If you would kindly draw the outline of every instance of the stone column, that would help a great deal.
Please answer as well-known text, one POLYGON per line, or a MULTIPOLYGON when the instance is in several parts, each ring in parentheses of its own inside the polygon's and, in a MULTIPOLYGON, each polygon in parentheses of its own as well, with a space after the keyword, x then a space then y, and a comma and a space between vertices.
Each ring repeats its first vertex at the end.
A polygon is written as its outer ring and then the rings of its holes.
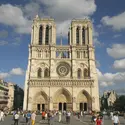
POLYGON ((89 26, 88 28, 89 38, 89 45, 93 45, 93 44, 92 41, 93 43, 92 38, 92 27, 89 26))
POLYGON ((76 26, 72 26, 72 39, 73 45, 76 45, 76 26))
POLYGON ((53 24, 52 29, 52 44, 56 44, 56 28, 53 24))
POLYGON ((43 45, 45 45, 45 41, 46 29, 46 25, 43 25, 43 33, 42 31, 43 35, 42 33, 42 39, 43 45))
POLYGON ((70 43, 69 43, 71 46, 73 41, 72 40, 71 28, 70 26, 69 38, 70 38, 70 43))
POLYGON ((31 37, 31 44, 33 44, 34 40, 34 26, 32 26, 31 37))
POLYGON ((85 28, 85 43, 87 46, 88 42, 88 28, 85 28))

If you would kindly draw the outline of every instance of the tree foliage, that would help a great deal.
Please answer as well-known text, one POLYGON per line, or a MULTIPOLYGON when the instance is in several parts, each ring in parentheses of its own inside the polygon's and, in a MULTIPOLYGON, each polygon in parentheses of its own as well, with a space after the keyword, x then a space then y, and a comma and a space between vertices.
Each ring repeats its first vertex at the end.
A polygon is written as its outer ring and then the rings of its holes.
POLYGON ((120 95, 116 100, 113 106, 114 110, 119 111, 125 111, 125 95, 120 95))

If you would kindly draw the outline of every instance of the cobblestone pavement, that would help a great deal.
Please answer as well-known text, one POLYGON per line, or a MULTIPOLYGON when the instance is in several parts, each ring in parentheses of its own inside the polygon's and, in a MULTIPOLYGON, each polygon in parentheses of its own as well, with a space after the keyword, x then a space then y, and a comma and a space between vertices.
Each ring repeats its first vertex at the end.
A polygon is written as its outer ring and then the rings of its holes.
MULTIPOLYGON (((90 116, 86 116, 82 117, 79 119, 75 116, 71 116, 71 120, 70 125, 93 125, 91 122, 91 118, 90 116)), ((56 118, 51 119, 51 121, 50 125, 66 125, 67 123, 65 121, 65 116, 62 116, 62 122, 59 123, 58 120, 58 116, 54 117, 56 118)), ((7 116, 3 122, 0 122, 0 125, 14 125, 14 122, 12 116, 7 116)), ((43 121, 42 119, 41 121, 41 116, 37 116, 36 120, 36 124, 34 125, 49 125, 47 120, 43 121)), ((112 125, 112 121, 108 118, 105 116, 104 121, 104 125, 112 125)), ((26 125, 25 120, 22 116, 20 116, 19 125, 26 125)), ((125 125, 125 119, 122 117, 120 117, 120 120, 121 124, 119 125, 125 125)))

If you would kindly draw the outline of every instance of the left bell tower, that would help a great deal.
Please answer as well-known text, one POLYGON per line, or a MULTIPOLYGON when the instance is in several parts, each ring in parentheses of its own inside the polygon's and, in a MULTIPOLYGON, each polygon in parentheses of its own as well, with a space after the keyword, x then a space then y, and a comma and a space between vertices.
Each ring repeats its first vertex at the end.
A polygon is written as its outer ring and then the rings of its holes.
POLYGON ((31 43, 33 45, 52 45, 54 44, 55 46, 56 42, 56 27, 54 21, 54 19, 48 18, 39 18, 39 17, 37 14, 33 21, 32 28, 31 43))

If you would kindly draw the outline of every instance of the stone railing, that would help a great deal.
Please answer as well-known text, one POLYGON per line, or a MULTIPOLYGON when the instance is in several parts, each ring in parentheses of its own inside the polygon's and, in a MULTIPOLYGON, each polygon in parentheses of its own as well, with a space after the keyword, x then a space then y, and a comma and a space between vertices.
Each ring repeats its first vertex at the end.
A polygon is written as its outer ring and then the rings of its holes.
POLYGON ((55 86, 59 87, 59 86, 63 87, 64 86, 69 87, 73 87, 71 86, 76 87, 93 87, 94 85, 94 80, 90 79, 78 80, 68 80, 54 79, 43 79, 45 80, 37 79, 30 79, 29 82, 29 86, 31 87, 35 86, 33 87, 42 86, 46 87, 49 86, 47 87, 51 86, 55 86))

